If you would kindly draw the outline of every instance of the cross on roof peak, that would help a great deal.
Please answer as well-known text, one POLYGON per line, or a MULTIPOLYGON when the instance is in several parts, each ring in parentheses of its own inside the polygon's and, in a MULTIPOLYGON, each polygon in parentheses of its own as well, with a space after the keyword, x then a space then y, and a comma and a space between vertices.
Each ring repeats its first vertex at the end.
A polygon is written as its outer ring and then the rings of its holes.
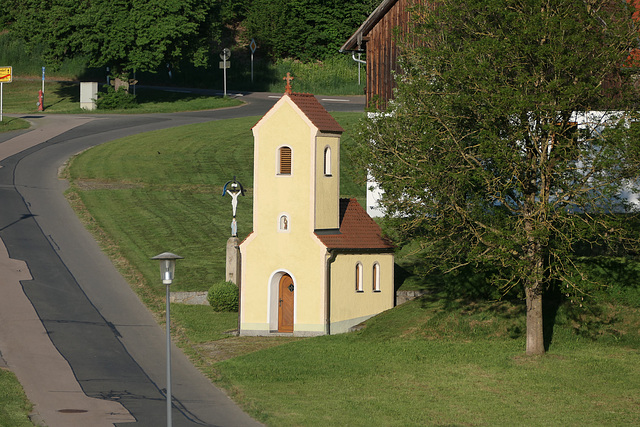
POLYGON ((286 77, 282 77, 284 78, 282 79, 287 81, 285 89, 285 94, 289 94, 288 95, 292 94, 291 80, 295 79, 290 74, 288 71, 286 77))

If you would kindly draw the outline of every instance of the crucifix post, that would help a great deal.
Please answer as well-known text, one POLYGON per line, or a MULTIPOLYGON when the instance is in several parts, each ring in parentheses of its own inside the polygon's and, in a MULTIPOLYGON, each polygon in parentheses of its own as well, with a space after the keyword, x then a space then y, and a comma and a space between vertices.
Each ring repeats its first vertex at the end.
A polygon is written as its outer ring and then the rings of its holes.
POLYGON ((226 257, 226 280, 238 284, 239 282, 240 267, 239 244, 239 240, 237 236, 237 230, 236 213, 238 201, 238 196, 243 195, 244 197, 244 189, 241 183, 234 176, 233 180, 228 182, 224 185, 222 194, 223 198, 227 194, 231 196, 232 200, 232 213, 231 232, 232 236, 227 240, 226 257))

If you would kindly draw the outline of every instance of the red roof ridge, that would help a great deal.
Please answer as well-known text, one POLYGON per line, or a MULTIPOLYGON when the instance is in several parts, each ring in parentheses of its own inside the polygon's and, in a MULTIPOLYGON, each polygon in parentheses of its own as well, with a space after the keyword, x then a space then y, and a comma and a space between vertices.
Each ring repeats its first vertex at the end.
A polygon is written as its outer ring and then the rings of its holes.
POLYGON ((338 123, 320 103, 314 95, 310 93, 292 93, 290 94, 286 94, 303 113, 321 132, 336 133, 343 133, 344 129, 338 123))
POLYGON ((316 235, 328 249, 359 250, 371 250, 383 252, 392 251, 394 247, 390 241, 382 236, 382 232, 380 226, 369 216, 365 210, 359 203, 356 198, 348 199, 344 198, 340 200, 340 218, 339 233, 331 234, 322 234, 316 233, 316 235))

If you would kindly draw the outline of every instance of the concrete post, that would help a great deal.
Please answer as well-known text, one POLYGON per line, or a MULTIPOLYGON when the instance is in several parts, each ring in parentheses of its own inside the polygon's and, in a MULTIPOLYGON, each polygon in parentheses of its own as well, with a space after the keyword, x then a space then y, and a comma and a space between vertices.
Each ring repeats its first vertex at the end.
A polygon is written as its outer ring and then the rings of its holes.
POLYGON ((240 242, 238 237, 230 237, 227 242, 226 251, 226 281, 234 282, 237 286, 240 278, 240 274, 239 259, 240 261, 239 246, 238 248, 240 242))

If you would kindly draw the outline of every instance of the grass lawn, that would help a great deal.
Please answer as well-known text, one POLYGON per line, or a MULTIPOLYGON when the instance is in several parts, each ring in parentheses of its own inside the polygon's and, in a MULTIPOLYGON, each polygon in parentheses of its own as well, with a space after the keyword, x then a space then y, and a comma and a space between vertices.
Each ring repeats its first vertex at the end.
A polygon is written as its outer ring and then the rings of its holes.
MULTIPOLYGON (((257 419, 273 426, 456 425, 639 425, 640 421, 640 314, 637 308, 611 304, 602 306, 598 317, 574 317, 563 308, 557 313, 549 353, 542 357, 524 357, 524 308, 520 302, 478 302, 438 299, 434 295, 402 305, 369 320, 364 329, 350 334, 303 339, 287 337, 229 337, 226 332, 236 327, 236 313, 216 313, 209 307, 172 305, 175 337, 196 364, 257 419), (589 324, 590 338, 574 333, 589 324)), ((221 197, 222 186, 235 175, 248 189, 247 197, 239 199, 238 218, 241 239, 251 230, 252 137, 249 129, 259 118, 245 118, 153 132, 108 143, 82 153, 72 161, 68 172, 72 183, 69 198, 112 257, 152 309, 162 313, 165 288, 157 280, 157 265, 148 258, 167 249, 186 257, 178 263, 175 290, 204 290, 224 276, 224 252, 231 216, 230 199, 221 197)), ((359 185, 348 159, 352 142, 347 133, 343 139, 341 194, 364 198, 364 187, 359 185)), ((348 133, 360 115, 344 113, 335 116, 348 133)))
POLYGON ((27 129, 31 126, 26 120, 18 118, 9 117, 3 115, 3 119, 0 123, 0 132, 6 132, 16 130, 27 129))
POLYGON ((33 425, 28 416, 32 408, 20 384, 15 376, 12 372, 0 368, 0 427, 32 427, 33 425))
MULTIPOLYGON (((136 93, 138 104, 136 108, 121 110, 96 110, 89 112, 80 108, 80 87, 78 82, 48 81, 45 85, 45 95, 44 99, 45 113, 103 114, 108 113, 164 113, 180 111, 193 111, 211 109, 240 105, 241 101, 234 99, 148 89, 138 89, 136 93)), ((3 112, 21 114, 42 114, 37 110, 38 92, 42 88, 41 80, 25 80, 16 79, 11 83, 3 84, 3 112)))
POLYGON ((218 363, 215 367, 221 384, 254 416, 268 425, 287 426, 333 426, 480 425, 529 426, 638 425, 640 421, 640 368, 638 348, 638 317, 634 319, 634 343, 630 345, 603 344, 565 334, 557 339, 550 352, 545 357, 524 357, 524 340, 508 338, 509 320, 498 320, 489 312, 468 313, 463 310, 447 311, 437 302, 413 301, 389 311, 369 321, 366 329, 350 334, 312 338, 248 354, 218 363))

